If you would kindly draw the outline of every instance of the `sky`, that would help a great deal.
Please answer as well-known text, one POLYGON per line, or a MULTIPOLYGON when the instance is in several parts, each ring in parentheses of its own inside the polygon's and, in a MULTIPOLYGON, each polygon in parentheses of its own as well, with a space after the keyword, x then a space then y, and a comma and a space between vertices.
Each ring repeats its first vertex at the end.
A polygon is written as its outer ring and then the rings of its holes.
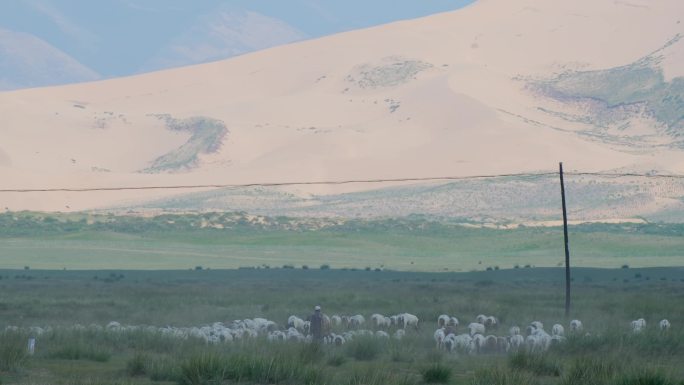
MULTIPOLYGON (((164 68, 220 59, 289 42, 310 38, 458 9, 474 0, 1 0, 0 5, 0 31, 28 34, 43 41, 103 78, 122 76, 164 68), (202 44, 203 51, 196 49, 202 44)), ((11 58, 1 56, 13 50, 0 48, 0 62, 4 61, 7 66, 27 66, 11 58)))

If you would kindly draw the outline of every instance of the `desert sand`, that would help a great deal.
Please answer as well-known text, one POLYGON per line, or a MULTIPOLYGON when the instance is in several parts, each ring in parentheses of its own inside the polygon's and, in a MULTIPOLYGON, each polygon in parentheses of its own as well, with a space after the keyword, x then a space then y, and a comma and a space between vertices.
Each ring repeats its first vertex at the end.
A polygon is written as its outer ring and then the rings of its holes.
MULTIPOLYGON (((547 111, 566 111, 575 108, 539 94, 529 85, 569 71, 599 71, 628 65, 650 55, 667 81, 684 75, 684 44, 677 38, 684 35, 684 6, 680 0, 586 0, 564 1, 532 0, 481 0, 461 10, 273 48, 228 60, 130 77, 82 84, 0 93, 0 188, 89 187, 207 184, 475 175, 553 170, 561 160, 572 170, 593 171, 642 169, 643 165, 670 172, 684 172, 684 151, 673 144, 677 139, 645 114, 628 117, 631 129, 615 134, 637 142, 604 141, 581 133, 596 129, 595 124, 560 117, 547 111), (192 141, 192 131, 168 129, 162 113, 180 120, 199 116, 223 123, 226 131, 211 151, 198 152, 196 160, 174 168, 149 172, 154 161, 192 141)), ((1 194, 2 205, 9 210, 71 211, 107 207, 180 193, 155 190, 130 192, 1 194)), ((297 188, 302 193, 335 193, 351 187, 310 186, 297 188)), ((353 189, 366 189, 369 185, 353 185, 353 189)))

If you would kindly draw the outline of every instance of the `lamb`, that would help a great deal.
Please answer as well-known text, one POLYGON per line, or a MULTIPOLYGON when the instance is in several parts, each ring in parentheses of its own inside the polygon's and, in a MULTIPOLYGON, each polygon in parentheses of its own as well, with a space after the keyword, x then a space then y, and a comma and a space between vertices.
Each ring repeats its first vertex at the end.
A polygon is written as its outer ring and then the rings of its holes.
POLYGON ((581 332, 583 329, 583 325, 581 321, 579 320, 572 320, 570 323, 570 331, 573 332, 581 332))
POLYGON ((444 339, 443 344, 443 348, 448 352, 452 352, 456 347, 456 337, 454 334, 450 334, 444 339))
POLYGON ((532 321, 530 325, 534 327, 536 329, 544 330, 544 324, 539 321, 532 321))
POLYGON ((349 318, 349 322, 350 326, 354 328, 358 328, 365 323, 365 318, 361 315, 355 315, 350 317, 349 318))
POLYGON ((481 348, 482 352, 491 354, 496 353, 498 344, 498 340, 496 336, 492 335, 489 335, 485 337, 484 344, 481 348))
POLYGON ((646 321, 642 318, 640 318, 640 319, 632 321, 630 325, 631 325, 631 328, 634 333, 640 333, 646 326, 646 321))
POLYGON ((438 317, 437 324, 438 327, 446 327, 450 321, 451 319, 451 317, 447 315, 443 314, 438 317))
POLYGON ((459 320, 455 317, 450 317, 449 322, 448 321, 447 326, 456 327, 460 326, 459 325, 459 320))
POLYGON ((506 337, 497 337, 497 352, 503 354, 507 353, 510 349, 510 343, 506 337))
POLYGON ((659 322, 659 326, 661 331, 667 331, 670 327, 670 322, 666 319, 664 319, 659 322))
POLYGON ((304 329, 304 323, 305 321, 296 316, 292 315, 288 318, 288 320, 287 324, 288 328, 294 328, 301 331, 304 329))
POLYGON ((471 337, 472 336, 476 334, 484 334, 486 329, 484 324, 479 323, 471 323, 467 326, 470 332, 471 337))
POLYGON ((496 329, 498 325, 498 320, 493 316, 489 316, 485 318, 485 320, 484 324, 487 328, 492 329, 496 329))
POLYGON ((475 334, 472 338, 472 339, 469 346, 469 353, 472 354, 480 353, 485 344, 486 339, 485 338, 482 334, 475 334))
POLYGON ((400 320, 403 325, 404 330, 405 329, 409 326, 413 326, 416 330, 418 329, 419 319, 417 316, 408 313, 404 313, 400 315, 400 320))
POLYGON ((520 347, 524 345, 525 344, 525 340, 523 336, 519 334, 518 334, 511 336, 509 339, 510 346, 510 350, 516 351, 520 349, 520 347))
POLYGON ((334 315, 330 317, 331 321, 331 325, 334 327, 338 327, 342 325, 342 318, 338 315, 334 315))
POLYGON ((512 326, 509 330, 510 337, 511 336, 520 335, 521 331, 519 327, 517 326, 512 326))
POLYGON ((454 343, 454 349, 457 349, 464 352, 468 352, 470 346, 473 339, 469 334, 462 334, 453 337, 450 339, 453 339, 454 343))
POLYGON ((552 328, 552 335, 555 336, 564 336, 564 328, 563 326, 559 324, 555 324, 552 328))
POLYGON ((444 328, 439 328, 434 332, 433 337, 436 343, 436 346, 439 350, 441 348, 444 340, 446 336, 445 333, 444 328))
POLYGON ((484 324, 487 317, 485 315, 481 314, 476 317, 476 319, 477 323, 484 324))
POLYGON ((403 329, 400 329, 396 330, 393 336, 394 339, 399 340, 403 339, 403 338, 405 335, 405 330, 403 329))
POLYGON ((391 326, 391 319, 382 315, 378 314, 374 314, 370 317, 373 323, 376 328, 385 328, 389 329, 391 326))
POLYGON ((371 321, 376 328, 379 328, 384 326, 384 319, 385 317, 383 315, 375 313, 376 314, 371 315, 371 321))
POLYGON ((387 332, 380 330, 379 330, 375 332, 375 336, 379 338, 388 339, 390 338, 389 334, 387 332))
POLYGON ((334 335, 333 337, 333 341, 332 341, 335 346, 340 346, 345 344, 346 342, 346 338, 345 340, 344 336, 338 335, 334 335))

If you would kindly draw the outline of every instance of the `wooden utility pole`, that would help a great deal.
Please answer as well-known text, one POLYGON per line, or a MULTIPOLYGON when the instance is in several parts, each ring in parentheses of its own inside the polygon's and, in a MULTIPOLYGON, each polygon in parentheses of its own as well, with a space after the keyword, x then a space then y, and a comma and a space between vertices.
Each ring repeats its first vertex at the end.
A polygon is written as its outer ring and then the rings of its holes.
POLYGON ((567 213, 566 206, 565 190, 564 185, 563 164, 561 161, 559 164, 560 174, 560 178, 562 201, 563 221, 564 235, 565 257, 565 264, 566 286, 565 309, 565 315, 567 319, 570 314, 570 303, 571 287, 570 264, 569 244, 568 235, 567 213))

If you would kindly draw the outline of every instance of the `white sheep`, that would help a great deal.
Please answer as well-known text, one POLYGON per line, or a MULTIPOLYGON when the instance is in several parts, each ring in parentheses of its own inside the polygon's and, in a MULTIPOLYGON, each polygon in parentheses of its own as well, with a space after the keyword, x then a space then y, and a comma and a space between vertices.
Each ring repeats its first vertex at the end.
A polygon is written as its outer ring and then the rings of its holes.
POLYGON ((442 345, 444 349, 448 352, 452 352, 456 347, 456 336, 453 334, 449 334, 449 335, 445 337, 442 345))
POLYGON ((516 335, 512 335, 509 339, 510 347, 511 350, 515 351, 519 350, 521 346, 525 345, 525 339, 522 335, 518 334, 514 334, 516 335))
POLYGON ((509 330, 510 337, 511 336, 520 335, 521 333, 520 327, 516 326, 512 326, 509 330))
POLYGON ((476 317, 476 319, 477 323, 484 324, 487 317, 486 315, 481 314, 476 317))
POLYGON ((331 325, 334 327, 338 327, 342 325, 342 318, 338 315, 334 315, 330 317, 331 319, 331 325))
POLYGON ((572 320, 570 323, 570 331, 573 332, 581 332, 583 329, 583 325, 581 321, 579 320, 572 320))
POLYGON ((346 342, 346 340, 344 336, 338 335, 334 335, 333 338, 333 344, 337 346, 341 346, 345 344, 346 342))
POLYGON ((459 322, 458 318, 454 317, 450 317, 449 321, 446 326, 457 327, 459 326, 459 322))
POLYGON ((371 319, 370 317, 372 323, 376 328, 380 328, 385 326, 385 318, 383 315, 375 313, 376 314, 371 315, 371 319))
POLYGON ((454 339, 455 344, 454 348, 466 353, 469 352, 469 348, 471 343, 473 339, 469 334, 462 334, 452 337, 453 341, 454 339))
POLYGON ((496 353, 498 344, 498 339, 496 336, 492 335, 487 335, 485 338, 483 347, 482 345, 481 348, 481 352, 491 354, 496 353))
POLYGON ((659 322, 659 324, 660 330, 665 331, 669 329, 671 325, 670 326, 670 322, 666 319, 664 319, 659 322))
POLYGON ((406 332, 405 331, 404 329, 399 329, 397 330, 396 330, 393 336, 394 339, 399 340, 403 339, 403 336, 404 338, 406 332))
POLYGON ((437 324, 438 327, 446 327, 450 321, 451 317, 449 315, 443 314, 438 317, 437 324))
POLYGON ((476 334, 472 336, 472 339, 469 346, 469 351, 467 351, 471 354, 475 354, 480 353, 485 345, 486 339, 482 334, 476 334))
POLYGON ((349 318, 349 322, 350 326, 354 328, 358 328, 365 324, 365 318, 361 315, 355 315, 350 317, 349 318))
POLYGON ((631 328, 634 333, 640 333, 646 326, 646 321, 642 318, 640 318, 640 319, 632 321, 630 324, 631 328))
POLYGON ((539 321, 532 321, 530 325, 534 327, 536 329, 544 330, 544 324, 539 321))
POLYGON ((470 332, 471 337, 472 336, 476 334, 484 334, 486 329, 484 324, 479 323, 471 323, 467 326, 470 332))
POLYGON ((484 325, 489 329, 496 329, 498 325, 498 321, 496 317, 492 316, 489 316, 485 318, 485 320, 484 325))
POLYGON ((552 328, 552 335, 555 336, 564 336, 565 333, 564 328, 563 326, 559 324, 555 324, 552 328))
POLYGON ((389 339, 390 337, 388 333, 384 331, 380 330, 379 330, 375 332, 375 336, 379 338, 385 339, 389 339))
POLYGON ((502 337, 500 336, 498 337, 497 338, 497 352, 500 353, 507 353, 510 349, 510 343, 506 337, 502 337))
POLYGON ((445 333, 444 328, 439 328, 433 333, 433 337, 435 341, 436 345, 436 348, 441 348, 444 340, 446 336, 445 333))
POLYGON ((288 319, 288 320, 287 324, 288 328, 294 328, 300 331, 304 331, 304 323, 305 321, 294 315, 291 315, 288 319))
POLYGON ((408 313, 404 313, 399 316, 403 325, 404 330, 405 329, 409 326, 413 326, 416 329, 418 329, 419 322, 419 318, 416 316, 408 313))

